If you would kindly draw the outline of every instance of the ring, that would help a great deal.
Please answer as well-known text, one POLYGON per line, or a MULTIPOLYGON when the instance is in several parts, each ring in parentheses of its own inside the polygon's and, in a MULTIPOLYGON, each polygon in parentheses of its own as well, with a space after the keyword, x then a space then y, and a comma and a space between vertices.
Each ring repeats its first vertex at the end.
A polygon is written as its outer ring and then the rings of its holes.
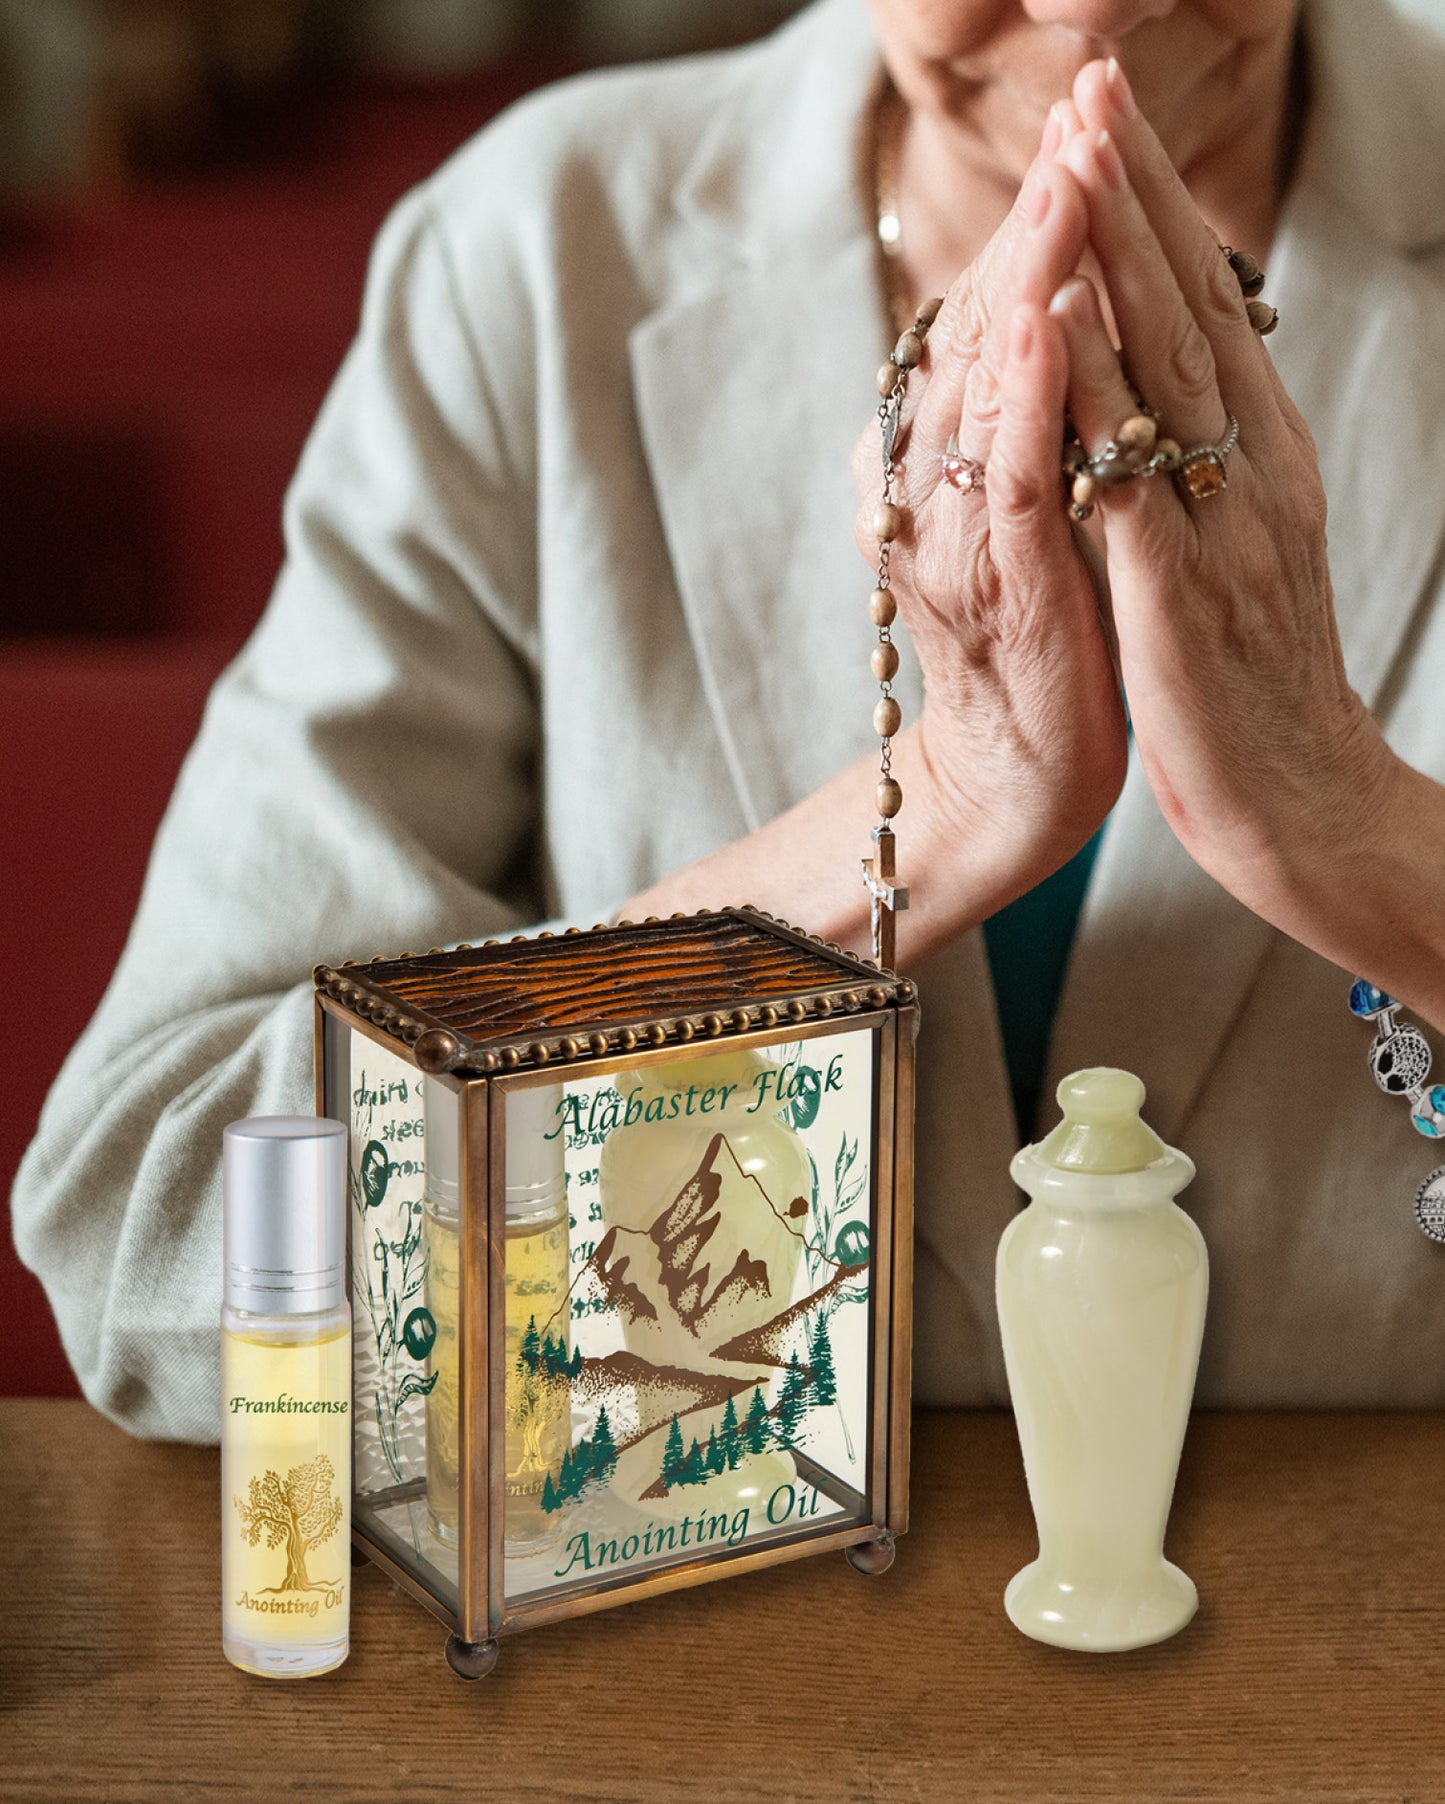
POLYGON ((985 485, 985 464, 962 454, 958 445, 956 434, 950 434, 945 451, 941 454, 940 461, 944 479, 962 494, 981 492, 985 485))
POLYGON ((1207 499, 1227 488, 1226 460, 1238 442, 1238 422, 1233 416, 1229 416, 1226 436, 1216 445, 1199 445, 1183 453, 1177 468, 1177 476, 1190 497, 1195 500, 1207 499))

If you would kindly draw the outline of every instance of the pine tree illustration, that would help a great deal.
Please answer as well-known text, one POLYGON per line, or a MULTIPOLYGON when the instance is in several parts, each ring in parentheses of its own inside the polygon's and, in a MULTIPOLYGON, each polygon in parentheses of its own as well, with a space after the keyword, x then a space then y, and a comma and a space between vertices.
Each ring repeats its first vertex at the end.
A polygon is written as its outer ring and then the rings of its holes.
POLYGON ((741 1463, 742 1452, 738 1419, 733 1397, 730 1393, 727 1399, 723 1418, 721 1443, 727 1468, 735 1471, 741 1463))
POLYGON ((807 1382, 799 1363, 795 1350, 786 1372, 777 1409, 775 1436, 779 1448, 788 1448, 796 1445, 797 1431, 804 1412, 807 1382))
POLYGON ((661 1474, 664 1484, 670 1486, 680 1481, 680 1476, 685 1460, 685 1452, 678 1417, 674 1414, 666 1442, 662 1461, 661 1474))
POLYGON ((583 1364, 583 1355, 579 1344, 574 1350, 567 1369, 569 1376, 575 1377, 581 1373, 583 1364))
POLYGON ((708 1444, 704 1454, 704 1464, 709 1474, 721 1474, 726 1468, 726 1463, 722 1447, 719 1442, 714 1428, 710 1427, 708 1444))
POLYGON ((748 1451, 754 1454, 761 1454, 766 1450, 769 1434, 768 1413, 760 1387, 756 1386, 743 1429, 743 1435, 748 1451))
POLYGON ((560 1506, 561 1502, 549 1471, 545 1477, 541 1501, 542 1509, 548 1513, 555 1512, 560 1506))
POLYGON ((705 1469, 702 1452, 698 1440, 694 1436, 680 1476, 680 1482, 687 1484, 696 1484, 705 1482, 708 1475, 705 1469))
POLYGON ((534 1372, 538 1369, 541 1353, 541 1337, 533 1314, 521 1340, 517 1361, 517 1370, 534 1372))
POLYGON ((617 1463, 618 1453, 604 1404, 600 1409, 591 1444, 590 1466, 592 1477, 597 1480, 605 1480, 617 1463))
POLYGON ((837 1400, 836 1377, 826 1315, 820 1311, 814 1322, 809 1351, 815 1402, 819 1407, 833 1405, 837 1400))
POLYGON ((580 1487, 578 1483, 577 1472, 572 1452, 569 1448, 564 1454, 561 1464, 557 1489, 559 1500, 564 1501, 576 1496, 580 1487))

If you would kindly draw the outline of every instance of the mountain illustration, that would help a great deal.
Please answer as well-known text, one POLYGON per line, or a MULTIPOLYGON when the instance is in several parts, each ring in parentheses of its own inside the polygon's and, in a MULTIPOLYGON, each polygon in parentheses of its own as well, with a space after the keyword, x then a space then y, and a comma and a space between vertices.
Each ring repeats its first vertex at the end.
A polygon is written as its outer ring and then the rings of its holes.
POLYGON ((820 1288, 766 1322, 743 1331, 714 1349, 716 1358, 782 1367, 784 1363, 783 1346, 789 1331, 797 1324, 817 1319, 816 1313, 824 1298, 851 1278, 850 1269, 839 1266, 820 1288))
POLYGON ((629 1280, 627 1275, 631 1260, 631 1254, 617 1249, 619 1230, 616 1226, 610 1228, 596 1247, 591 1264, 610 1302, 631 1320, 657 1320, 657 1311, 639 1286, 629 1280))
POLYGON ((612 1226, 599 1242, 589 1263, 606 1295, 628 1322, 628 1345, 663 1364, 690 1364, 708 1347, 760 1327, 788 1304, 804 1243, 801 1232, 774 1203, 761 1181, 743 1169, 724 1133, 710 1138, 699 1164, 648 1227, 612 1226))
POLYGON ((733 1266, 708 1298, 705 1294, 709 1268, 705 1267, 695 1280, 698 1304, 690 1322, 694 1332, 700 1336, 735 1319, 749 1294, 771 1298, 767 1269, 762 1261, 751 1259, 745 1249, 741 1250, 733 1266))

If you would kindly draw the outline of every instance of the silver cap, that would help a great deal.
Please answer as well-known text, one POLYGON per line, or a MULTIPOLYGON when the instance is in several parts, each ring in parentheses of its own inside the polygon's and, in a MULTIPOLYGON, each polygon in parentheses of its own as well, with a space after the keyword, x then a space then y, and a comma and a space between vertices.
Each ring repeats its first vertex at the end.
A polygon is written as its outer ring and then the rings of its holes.
POLYGON ((506 1215, 512 1223, 552 1218, 565 1200, 565 1141, 562 1085, 537 1085, 514 1090, 507 1100, 506 1191, 506 1215))
POLYGON ((270 1116, 235 1122, 225 1128, 223 1140, 225 1299, 232 1306, 260 1313, 302 1315, 334 1307, 345 1298, 347 1130, 341 1122, 314 1116, 270 1116))
POLYGON ((421 1079, 424 1114, 426 1190, 433 1214, 455 1222, 459 1213, 459 1150, 460 1116, 456 1093, 433 1077, 428 1076, 421 1079))
MULTIPOLYGON (((505 1201, 507 1220, 514 1223, 555 1218, 565 1199, 565 1141, 562 1112, 563 1086, 542 1084, 513 1090, 507 1100, 506 1190, 505 1201)), ((454 1222, 459 1215, 459 1167, 461 1116, 456 1093, 430 1076, 423 1080, 426 1145, 426 1181, 428 1201, 435 1216, 454 1222)))

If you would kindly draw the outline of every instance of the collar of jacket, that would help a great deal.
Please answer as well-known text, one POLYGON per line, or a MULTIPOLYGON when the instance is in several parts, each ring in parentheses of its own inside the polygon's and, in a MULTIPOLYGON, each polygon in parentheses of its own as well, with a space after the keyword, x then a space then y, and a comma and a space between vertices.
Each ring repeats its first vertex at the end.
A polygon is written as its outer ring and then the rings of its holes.
MULTIPOLYGON (((866 595, 872 579, 853 542, 852 446, 877 405, 872 373, 892 342, 878 284, 865 166, 869 102, 880 64, 864 0, 818 0, 781 31, 736 57, 737 86, 706 128, 674 196, 690 247, 687 282, 631 331, 629 349, 640 428, 673 569, 723 750, 749 826, 780 812, 872 746, 866 595)), ((1317 0, 1307 10, 1314 84, 1309 139, 1269 263, 1270 293, 1283 317, 1270 349, 1318 441, 1331 507, 1331 562, 1347 668, 1367 702, 1387 700, 1440 545, 1445 484, 1422 473, 1445 470, 1445 319, 1439 277, 1413 257, 1445 237, 1445 48, 1374 0, 1317 0)), ((1124 1063, 1146 1079, 1152 1123, 1166 1136, 1180 1133, 1277 935, 1197 869, 1168 831, 1135 759, 1095 869, 1054 1031, 1050 1078, 1082 1064, 1124 1063)), ((916 975, 927 990, 928 1067, 975 1098, 973 1138, 953 1156, 1005 1170, 1014 1132, 981 938, 973 933, 916 975)), ((919 1227, 987 1316, 986 1285, 940 1195, 919 1227)), ((899 687, 906 719, 916 717, 922 683, 906 645, 899 687)), ((915 886, 931 875, 908 867, 906 802, 900 822, 900 868, 915 886)), ((934 1080, 920 1067, 920 1108, 934 1080)))

